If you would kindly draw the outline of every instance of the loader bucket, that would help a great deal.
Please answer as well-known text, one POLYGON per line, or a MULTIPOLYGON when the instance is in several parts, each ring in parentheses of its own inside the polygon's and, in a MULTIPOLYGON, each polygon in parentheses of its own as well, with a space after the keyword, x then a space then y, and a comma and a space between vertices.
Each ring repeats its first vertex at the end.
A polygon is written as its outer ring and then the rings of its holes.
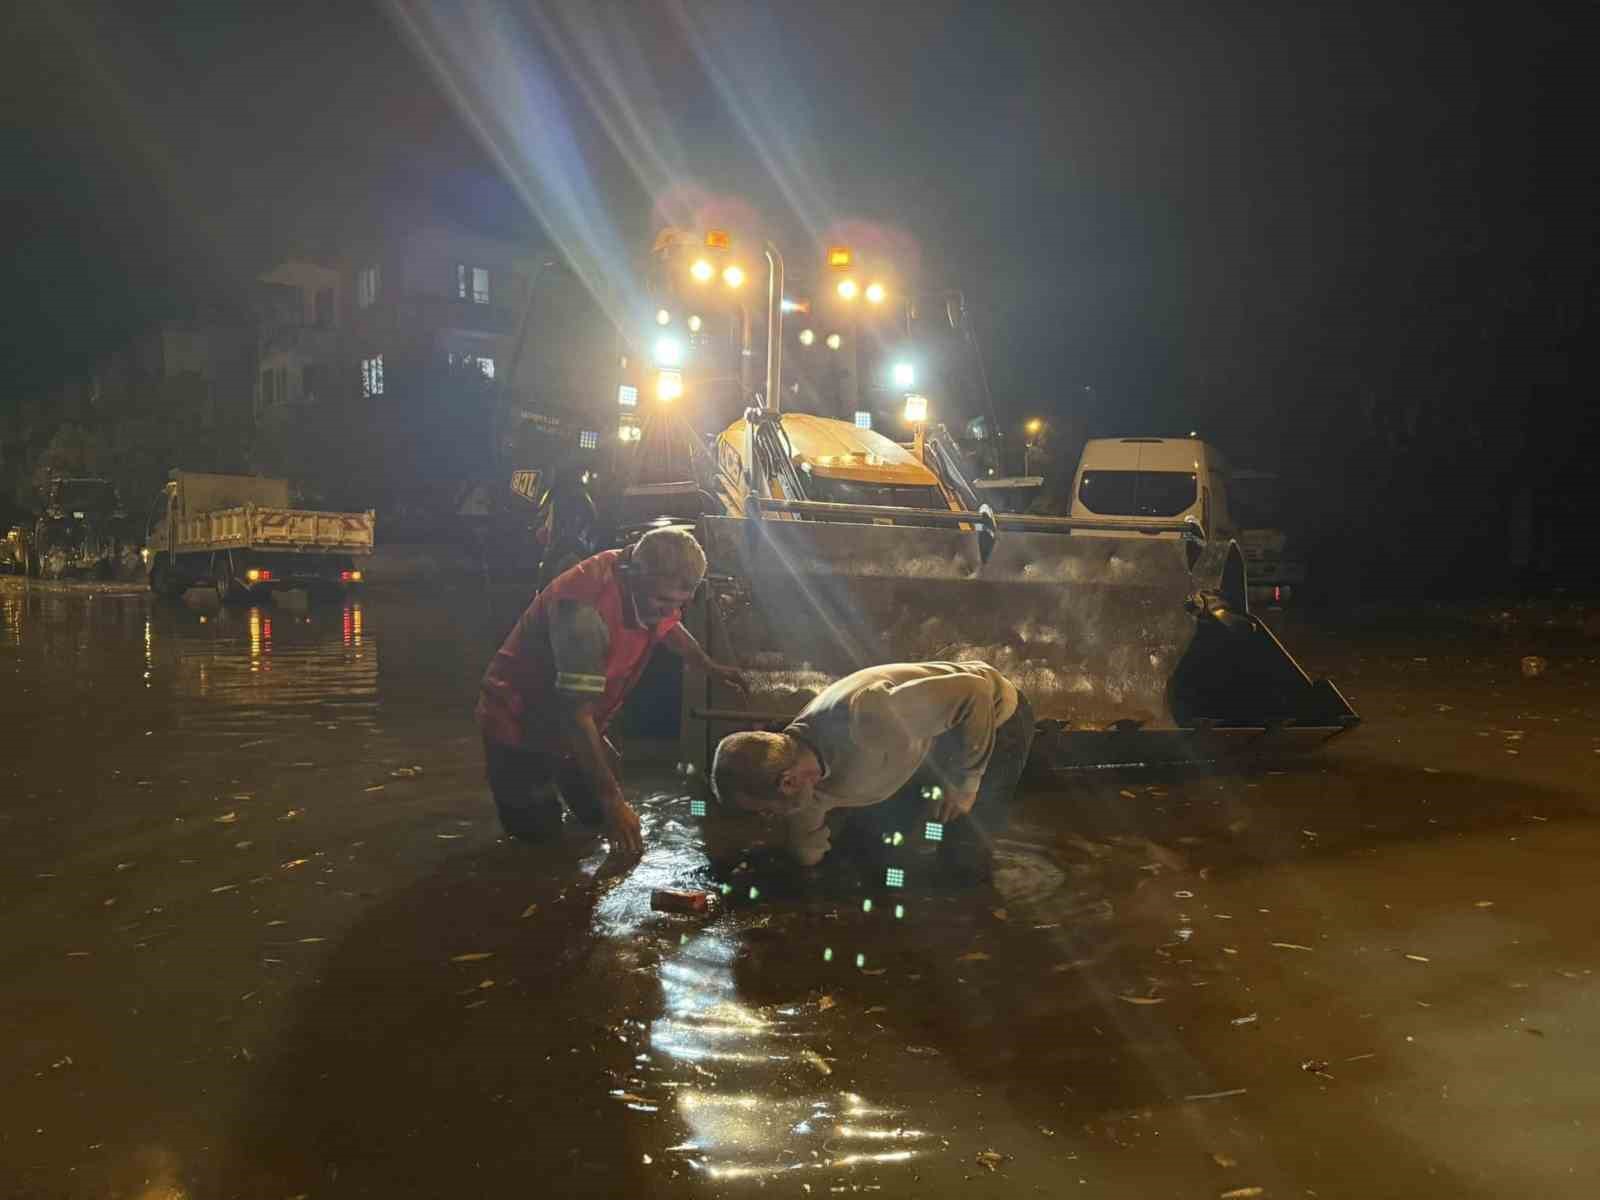
POLYGON ((860 667, 892 661, 977 659, 995 665, 1026 693, 1049 736, 1037 739, 1037 756, 1052 765, 1201 757, 1268 738, 1280 745, 1318 742, 1356 722, 1355 715, 1331 685, 1313 682, 1246 608, 1243 561, 1236 546, 1138 534, 1111 536, 1006 530, 987 548, 971 528, 909 528, 883 524, 706 517, 700 528, 710 567, 702 617, 712 656, 738 664, 752 686, 744 698, 690 678, 684 713, 685 750, 703 764, 722 733, 791 716, 828 683, 860 667))

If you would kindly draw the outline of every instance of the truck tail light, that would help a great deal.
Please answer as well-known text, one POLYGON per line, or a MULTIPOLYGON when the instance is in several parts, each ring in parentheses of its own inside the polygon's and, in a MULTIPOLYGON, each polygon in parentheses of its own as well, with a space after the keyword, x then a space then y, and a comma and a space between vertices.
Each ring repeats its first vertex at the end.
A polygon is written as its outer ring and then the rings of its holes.
POLYGON ((1282 599, 1282 586, 1274 586, 1273 595, 1274 603, 1281 603, 1282 599))
POLYGON ((246 580, 252 583, 263 581, 270 581, 274 578, 272 572, 268 569, 250 568, 245 573, 246 580))
POLYGON ((340 572, 340 578, 342 582, 361 582, 363 577, 361 570, 345 570, 340 572))

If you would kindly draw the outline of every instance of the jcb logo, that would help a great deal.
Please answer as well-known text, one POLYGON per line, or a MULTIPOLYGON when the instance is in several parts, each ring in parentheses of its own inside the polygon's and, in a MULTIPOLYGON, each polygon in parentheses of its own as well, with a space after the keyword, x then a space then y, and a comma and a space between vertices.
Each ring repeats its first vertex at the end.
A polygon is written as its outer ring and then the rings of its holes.
POLYGON ((721 472, 734 479, 738 479, 742 473, 742 458, 728 440, 719 440, 717 444, 718 464, 721 472))

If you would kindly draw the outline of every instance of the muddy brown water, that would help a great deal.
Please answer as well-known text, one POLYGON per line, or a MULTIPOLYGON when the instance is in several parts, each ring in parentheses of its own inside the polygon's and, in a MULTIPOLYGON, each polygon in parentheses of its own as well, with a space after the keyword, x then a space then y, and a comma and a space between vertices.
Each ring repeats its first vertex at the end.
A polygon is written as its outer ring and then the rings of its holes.
POLYGON ((1498 640, 1291 629, 1284 636, 1310 667, 1338 679, 1368 723, 1321 754, 1286 766, 1078 776, 1031 786, 1004 841, 995 886, 956 892, 932 885, 913 853, 903 888, 849 869, 801 879, 775 865, 760 824, 694 813, 672 773, 633 769, 652 848, 631 874, 612 876, 592 835, 536 851, 502 841, 484 793, 470 707, 478 671, 519 600, 514 593, 377 594, 330 607, 162 605, 135 591, 0 582, 0 1021, 0 1196, 139 1198, 525 1195, 886 1195, 1283 1196, 1589 1197, 1600 1174, 1596 911, 1597 664, 1583 645, 1544 647, 1550 670, 1523 680, 1519 648, 1498 640), (649 890, 666 884, 728 888, 712 919, 651 913, 649 890))

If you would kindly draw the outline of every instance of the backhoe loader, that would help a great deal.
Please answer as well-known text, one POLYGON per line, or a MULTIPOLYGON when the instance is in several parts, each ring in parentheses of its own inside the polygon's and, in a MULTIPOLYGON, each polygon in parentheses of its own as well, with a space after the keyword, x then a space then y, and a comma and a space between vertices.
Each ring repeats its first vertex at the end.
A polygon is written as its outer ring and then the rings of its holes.
POLYGON ((1042 722, 1034 758, 1045 767, 1099 766, 1213 759, 1236 751, 1271 752, 1307 749, 1357 724, 1359 719, 1331 682, 1311 679, 1249 609, 1244 557, 1232 539, 1210 536, 1197 517, 1104 520, 995 513, 974 494, 949 435, 939 426, 905 444, 844 421, 754 407, 720 434, 682 491, 697 504, 673 517, 696 526, 710 562, 706 587, 687 619, 714 657, 743 667, 752 690, 742 699, 688 672, 682 710, 683 761, 703 771, 719 738, 730 730, 782 723, 832 680, 863 666, 890 661, 983 659, 1003 671, 1026 692, 1042 722))

